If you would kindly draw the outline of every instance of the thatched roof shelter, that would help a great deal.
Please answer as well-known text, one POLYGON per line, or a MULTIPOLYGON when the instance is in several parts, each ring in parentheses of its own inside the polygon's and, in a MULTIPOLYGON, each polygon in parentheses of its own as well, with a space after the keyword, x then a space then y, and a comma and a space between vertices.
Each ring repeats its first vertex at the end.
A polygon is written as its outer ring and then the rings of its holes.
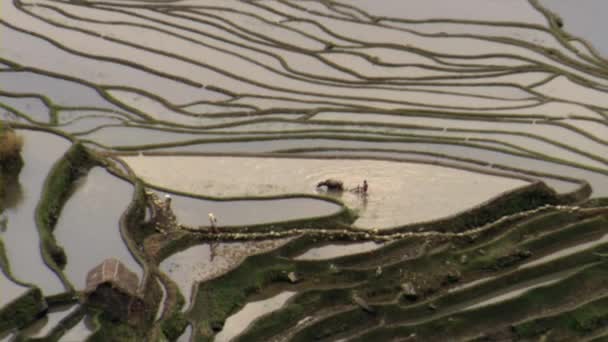
POLYGON ((119 289, 126 294, 133 296, 137 296, 137 290, 139 281, 137 275, 131 271, 117 259, 110 258, 105 260, 100 264, 87 273, 85 293, 89 294, 95 291, 99 285, 108 283, 112 285, 112 288, 119 289))
POLYGON ((114 319, 123 321, 136 322, 141 321, 144 313, 144 301, 142 296, 138 292, 138 287, 139 283, 137 274, 134 273, 118 260, 111 258, 105 260, 88 273, 86 279, 86 287, 84 291, 84 299, 87 304, 102 309, 114 319))

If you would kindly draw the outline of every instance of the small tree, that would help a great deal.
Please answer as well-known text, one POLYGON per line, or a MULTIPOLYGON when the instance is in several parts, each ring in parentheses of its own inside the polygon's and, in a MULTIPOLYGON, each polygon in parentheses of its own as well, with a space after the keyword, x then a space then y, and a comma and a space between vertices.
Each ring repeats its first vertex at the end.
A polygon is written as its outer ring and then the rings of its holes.
POLYGON ((18 135, 14 130, 4 124, 0 123, 0 162, 7 160, 12 160, 16 159, 19 155, 21 151, 23 145, 23 141, 22 137, 18 135))
POLYGON ((4 123, 0 121, 0 211, 1 213, 6 203, 7 189, 11 184, 12 182, 16 182, 19 173, 23 165, 23 161, 20 154, 23 144, 23 139, 11 128, 4 123))

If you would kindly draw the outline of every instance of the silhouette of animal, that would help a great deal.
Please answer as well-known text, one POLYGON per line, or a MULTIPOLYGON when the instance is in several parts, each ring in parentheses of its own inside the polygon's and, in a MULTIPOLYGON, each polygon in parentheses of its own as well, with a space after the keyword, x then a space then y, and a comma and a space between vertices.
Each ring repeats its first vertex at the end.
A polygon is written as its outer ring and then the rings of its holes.
POLYGON ((344 186, 342 181, 334 179, 327 179, 323 181, 322 181, 317 184, 317 188, 324 187, 326 187, 328 191, 342 191, 344 190, 344 186))

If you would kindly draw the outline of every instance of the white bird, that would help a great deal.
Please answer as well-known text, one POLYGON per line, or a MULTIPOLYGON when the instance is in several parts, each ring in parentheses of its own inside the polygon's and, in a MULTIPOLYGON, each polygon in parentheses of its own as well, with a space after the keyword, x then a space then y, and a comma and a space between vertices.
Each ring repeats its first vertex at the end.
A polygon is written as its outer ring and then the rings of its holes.
POLYGON ((208 215, 210 224, 212 228, 214 228, 216 227, 217 219, 213 213, 209 213, 208 215))

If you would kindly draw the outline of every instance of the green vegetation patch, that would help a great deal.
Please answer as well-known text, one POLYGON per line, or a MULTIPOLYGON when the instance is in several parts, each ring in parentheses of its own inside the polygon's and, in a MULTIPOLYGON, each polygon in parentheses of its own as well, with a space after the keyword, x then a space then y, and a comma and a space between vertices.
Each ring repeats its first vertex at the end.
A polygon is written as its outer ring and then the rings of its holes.
POLYGON ((133 342, 143 341, 143 336, 137 328, 122 322, 113 320, 102 313, 97 316, 97 321, 99 325, 99 329, 90 336, 87 340, 89 342, 104 342, 108 341, 133 342))
POLYGON ((72 146, 58 162, 54 165, 46 179, 43 189, 40 201, 36 209, 36 220, 39 230, 45 262, 62 278, 65 284, 67 281, 60 271, 67 264, 67 258, 63 249, 57 243, 52 233, 58 219, 63 206, 75 189, 77 180, 88 172, 92 167, 98 163, 81 144, 77 143, 72 146))
POLYGON ((233 313, 245 305, 248 296, 258 292, 272 283, 279 282, 289 282, 288 273, 296 270, 293 262, 272 257, 267 254, 262 254, 247 258, 238 268, 218 278, 199 285, 196 294, 193 306, 189 313, 190 317, 200 325, 195 334, 199 334, 201 330, 207 330, 210 339, 212 333, 221 330, 226 319, 233 313))
POLYGON ((163 320, 161 324, 161 328, 163 333, 165 337, 172 341, 177 339, 184 331, 189 323, 184 314, 180 312, 175 312, 168 317, 168 318, 163 320))
POLYGON ((34 287, 29 290, 19 298, 0 309, 0 333, 5 332, 14 328, 21 328, 27 325, 38 317, 47 310, 47 304, 39 288, 34 287))
POLYGON ((608 298, 605 297, 580 306, 573 310, 568 311, 552 316, 536 319, 518 324, 513 326, 513 330, 519 339, 531 339, 545 334, 552 339, 567 340, 574 340, 603 328, 608 324, 608 298))
POLYGON ((434 230, 444 232, 460 232, 479 227, 498 220, 503 217, 526 211, 535 209, 545 205, 550 205, 565 204, 565 199, 560 197, 555 191, 542 182, 537 182, 530 185, 505 193, 500 196, 467 211, 453 216, 442 219, 421 224, 409 225, 396 229, 400 231, 409 231, 423 228, 426 230, 434 230))
POLYGON ((5 198, 7 195, 8 187, 11 182, 16 182, 19 173, 23 166, 23 160, 20 153, 23 145, 23 139, 13 130, 6 127, 0 120, 0 212, 2 212, 5 206, 5 198))

